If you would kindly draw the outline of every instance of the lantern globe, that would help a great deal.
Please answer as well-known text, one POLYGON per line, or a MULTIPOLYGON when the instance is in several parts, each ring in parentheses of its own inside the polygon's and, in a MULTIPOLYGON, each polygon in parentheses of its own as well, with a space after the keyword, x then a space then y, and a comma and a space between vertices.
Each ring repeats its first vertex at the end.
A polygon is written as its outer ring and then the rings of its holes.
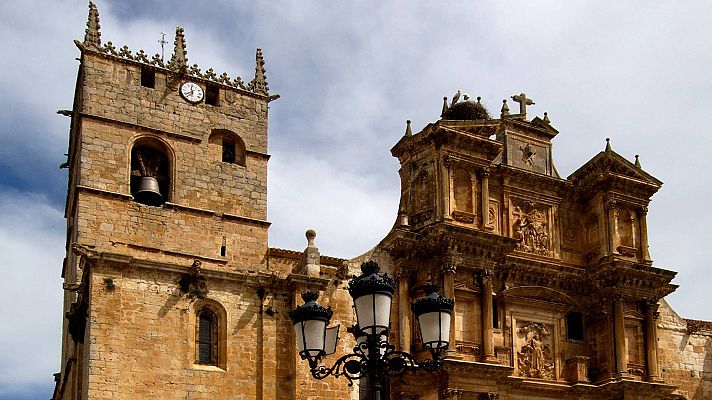
POLYGON ((325 355, 325 350, 327 331, 326 327, 333 314, 333 310, 320 306, 316 301, 319 295, 314 292, 306 292, 301 295, 306 303, 289 312, 289 315, 292 320, 297 344, 298 352, 303 359, 308 359, 314 361, 325 355))
POLYGON ((438 351, 448 347, 450 340, 450 327, 452 312, 454 305, 454 300, 438 295, 438 285, 425 285, 425 295, 410 306, 417 319, 424 347, 433 351, 438 351))
POLYGON ((362 275, 351 279, 348 290, 353 300, 357 318, 357 322, 361 330, 366 334, 371 334, 380 335, 389 330, 392 299, 395 289, 395 282, 386 274, 379 274, 379 267, 377 263, 373 261, 368 261, 361 264, 362 275))

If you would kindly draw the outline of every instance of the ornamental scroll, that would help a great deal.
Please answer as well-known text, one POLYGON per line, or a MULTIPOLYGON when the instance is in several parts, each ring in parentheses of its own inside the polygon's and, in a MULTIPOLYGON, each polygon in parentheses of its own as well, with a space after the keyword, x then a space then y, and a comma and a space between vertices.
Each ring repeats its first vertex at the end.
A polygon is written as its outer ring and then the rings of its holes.
POLYGON ((541 323, 523 321, 517 323, 518 327, 516 331, 518 339, 517 361, 518 371, 518 375, 523 377, 545 379, 550 380, 554 380, 554 364, 551 352, 551 337, 552 327, 541 323))

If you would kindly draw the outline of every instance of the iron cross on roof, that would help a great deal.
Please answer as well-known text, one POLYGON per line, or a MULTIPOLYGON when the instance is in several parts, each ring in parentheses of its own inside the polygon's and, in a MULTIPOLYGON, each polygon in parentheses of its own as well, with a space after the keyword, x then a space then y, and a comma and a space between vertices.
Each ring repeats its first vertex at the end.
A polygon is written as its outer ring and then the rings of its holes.
POLYGON ((518 95, 511 96, 511 97, 514 101, 519 103, 520 108, 520 112, 519 113, 524 116, 526 116, 526 106, 529 105, 533 105, 535 104, 533 100, 528 98, 527 98, 525 93, 521 93, 518 95))

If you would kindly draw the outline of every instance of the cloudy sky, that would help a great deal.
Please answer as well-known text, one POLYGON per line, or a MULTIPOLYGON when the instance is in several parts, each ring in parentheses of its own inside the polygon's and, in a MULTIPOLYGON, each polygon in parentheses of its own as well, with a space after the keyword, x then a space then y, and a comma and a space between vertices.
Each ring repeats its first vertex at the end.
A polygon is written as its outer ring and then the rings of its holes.
MULTIPOLYGON (((271 104, 269 192, 270 245, 301 250, 305 245, 304 230, 314 227, 322 254, 349 258, 364 252, 380 240, 394 221, 398 195, 397 163, 388 151, 403 133, 408 118, 416 131, 439 117, 443 96, 450 96, 458 89, 480 97, 496 116, 502 99, 524 91, 537 102, 530 110, 530 117, 548 112, 554 126, 561 132, 554 140, 555 163, 562 176, 567 176, 602 149, 610 136, 613 149, 630 160, 640 153, 643 169, 665 182, 648 211, 651 251, 657 267, 679 271, 675 282, 682 287, 667 299, 684 317, 712 320, 708 291, 712 281, 702 249, 708 245, 712 211, 706 204, 712 196, 710 110, 712 106, 712 43, 709 32, 711 1, 662 2, 532 1, 364 1, 356 2, 310 1, 106 1, 98 0, 103 40, 156 54, 161 31, 167 33, 170 48, 176 25, 185 27, 189 62, 249 80, 254 72, 254 49, 260 47, 265 53, 270 89, 283 97, 271 104)), ((0 319, 0 399, 48 399, 51 395, 53 373, 59 370, 59 338, 61 318, 61 268, 64 240, 63 206, 67 171, 57 169, 66 153, 69 119, 54 112, 71 106, 79 52, 71 41, 83 38, 88 5, 83 0, 25 1, 6 4, 0 10, 0 88, 0 166, 0 249, 4 257, 0 319)))

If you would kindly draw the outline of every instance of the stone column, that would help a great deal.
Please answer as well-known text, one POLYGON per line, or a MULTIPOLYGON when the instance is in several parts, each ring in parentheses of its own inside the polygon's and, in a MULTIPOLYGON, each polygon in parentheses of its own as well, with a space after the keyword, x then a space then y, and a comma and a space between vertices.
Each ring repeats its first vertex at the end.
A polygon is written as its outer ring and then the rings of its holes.
POLYGON ((642 253, 642 257, 644 261, 652 261, 649 253, 649 249, 647 227, 647 217, 648 207, 644 206, 638 209, 638 213, 640 232, 640 244, 642 253))
POLYGON ((494 352, 493 325, 493 311, 492 288, 492 279, 493 273, 491 270, 485 269, 480 272, 480 277, 482 305, 481 315, 482 319, 482 332, 483 354, 483 362, 493 363, 498 362, 494 352))
POLYGON ((657 327, 657 321, 658 314, 657 310, 658 306, 657 302, 652 301, 645 303, 645 321, 647 362, 648 376, 648 381, 655 382, 661 382, 659 371, 658 358, 657 327))
MULTIPOLYGON (((454 262, 450 261, 446 261, 442 266, 443 286, 443 296, 455 300, 455 278, 456 266, 454 262)), ((453 314, 450 323, 450 339, 446 355, 451 357, 455 355, 456 351, 455 346, 455 318, 455 314, 453 309, 453 314)))
POLYGON ((609 249, 608 254, 618 254, 617 249, 618 245, 617 228, 617 219, 616 200, 608 200, 606 203, 608 222, 608 245, 609 249))
POLYGON ((408 281, 408 275, 407 271, 401 270, 399 273, 397 282, 398 286, 398 298, 399 332, 398 343, 402 351, 410 352, 411 342, 411 318, 410 301, 408 281))
POLYGON ((627 373, 627 350, 625 340, 625 325, 623 305, 623 296, 616 296, 613 300, 613 320, 614 338, 615 360, 615 374, 623 374, 627 373))
POLYGON ((489 224, 489 177, 490 173, 489 169, 483 169, 481 176, 482 183, 481 184, 481 194, 482 224, 482 228, 485 229, 489 224))

